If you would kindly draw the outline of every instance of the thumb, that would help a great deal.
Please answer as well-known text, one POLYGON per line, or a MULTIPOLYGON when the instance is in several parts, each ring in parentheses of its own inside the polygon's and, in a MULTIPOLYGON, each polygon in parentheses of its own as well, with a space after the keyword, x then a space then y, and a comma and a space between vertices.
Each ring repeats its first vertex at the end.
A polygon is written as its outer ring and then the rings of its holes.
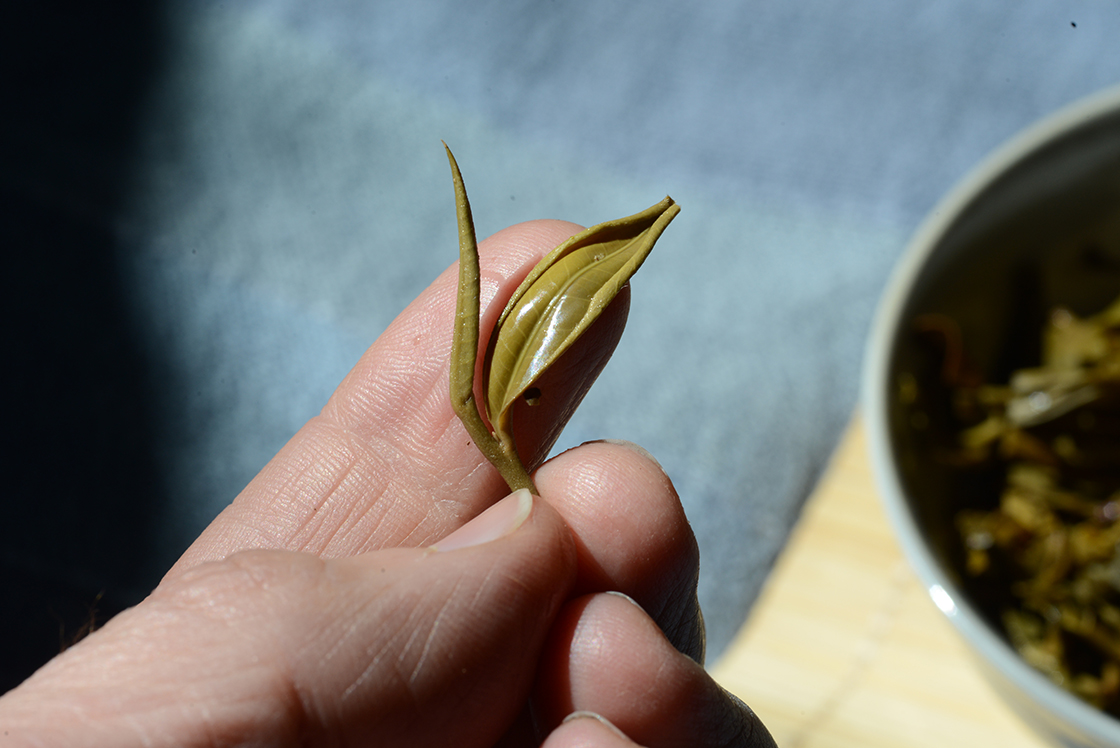
POLYGON ((60 745, 123 744, 137 733, 165 736, 167 744, 226 743, 430 745, 493 745, 526 704, 540 650, 559 606, 572 587, 576 566, 574 542, 561 517, 545 502, 524 491, 505 498, 431 548, 384 550, 332 561, 286 551, 248 551, 192 569, 160 586, 144 603, 124 613, 55 660, 0 702, 0 719, 11 734, 52 735, 60 745), (69 735, 66 720, 73 720, 78 732, 69 735))
POLYGON ((372 553, 339 562, 345 573, 359 579, 358 605, 347 626, 359 622, 366 635, 351 641, 352 665, 324 669, 316 657, 311 658, 307 680, 325 679, 324 693, 347 692, 347 732, 356 744, 446 745, 450 739, 457 745, 493 745, 525 704, 535 676, 535 664, 552 622, 575 580, 575 551, 569 530, 555 510, 523 489, 502 500, 430 548, 372 553), (376 651, 374 658, 360 655, 376 651))

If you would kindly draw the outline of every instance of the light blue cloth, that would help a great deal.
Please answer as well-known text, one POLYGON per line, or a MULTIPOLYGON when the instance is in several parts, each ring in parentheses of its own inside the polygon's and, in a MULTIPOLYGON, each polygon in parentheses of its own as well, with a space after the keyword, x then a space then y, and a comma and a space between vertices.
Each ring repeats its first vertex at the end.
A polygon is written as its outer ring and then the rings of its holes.
POLYGON ((702 548, 701 597, 709 629, 709 655, 718 655, 742 623, 854 407, 864 335, 890 268, 923 214, 978 160, 1018 130, 1067 102, 1120 80, 1120 6, 1112 2, 904 3, 608 1, 376 2, 179 2, 169 17, 166 68, 143 112, 140 161, 131 198, 115 225, 127 252, 135 305, 164 376, 157 446, 170 494, 161 516, 156 576, 323 403, 351 365, 403 307, 457 256, 450 176, 439 140, 450 143, 465 174, 480 237, 522 220, 554 216, 588 225, 636 212, 670 193, 684 208, 634 282, 630 326, 613 360, 562 437, 561 448, 604 436, 637 441, 659 458, 677 486, 702 548))

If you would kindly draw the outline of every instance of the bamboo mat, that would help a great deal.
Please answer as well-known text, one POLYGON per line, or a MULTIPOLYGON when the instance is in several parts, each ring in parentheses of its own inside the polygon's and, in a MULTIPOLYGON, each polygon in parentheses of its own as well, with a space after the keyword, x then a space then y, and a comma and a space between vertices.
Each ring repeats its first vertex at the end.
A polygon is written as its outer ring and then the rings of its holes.
POLYGON ((809 502, 749 619, 721 660, 712 666, 713 677, 753 707, 782 748, 921 748, 1007 745, 1033 748, 1048 745, 1028 729, 984 681, 960 638, 933 604, 907 564, 892 533, 874 487, 862 428, 857 417, 842 441, 829 468, 809 502))

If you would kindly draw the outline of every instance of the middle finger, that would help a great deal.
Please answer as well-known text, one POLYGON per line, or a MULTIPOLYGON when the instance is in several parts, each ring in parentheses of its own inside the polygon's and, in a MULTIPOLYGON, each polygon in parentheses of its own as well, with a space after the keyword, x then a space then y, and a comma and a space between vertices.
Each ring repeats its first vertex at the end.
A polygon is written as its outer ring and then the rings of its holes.
POLYGON ((535 476, 542 495, 560 512, 574 534, 579 556, 579 576, 574 594, 619 590, 638 602, 679 650, 698 662, 704 661, 704 629, 696 594, 699 569, 698 545, 670 479, 651 456, 636 445, 618 442, 591 442, 564 453, 544 464, 535 476))

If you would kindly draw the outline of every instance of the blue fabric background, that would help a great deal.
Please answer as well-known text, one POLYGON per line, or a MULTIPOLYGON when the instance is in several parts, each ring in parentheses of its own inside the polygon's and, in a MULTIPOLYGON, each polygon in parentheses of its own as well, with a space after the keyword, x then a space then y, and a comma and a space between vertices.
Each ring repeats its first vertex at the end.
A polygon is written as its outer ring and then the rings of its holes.
MULTIPOLYGON (((34 111, 18 134, 31 149, 3 170, 4 189, 34 205, 99 227, 134 354, 144 363, 134 391, 144 393, 143 449, 150 490, 141 538, 113 539, 112 509, 100 513, 104 544, 133 543, 144 552, 63 552, 23 531, 2 537, 6 564, 136 597, 152 585, 183 548, 324 401, 359 355, 409 301, 457 256, 450 179, 440 140, 450 143, 465 174, 480 237, 519 221, 548 216, 589 224, 635 212, 670 193, 684 208, 634 282, 630 324, 619 350, 563 437, 559 449, 602 436, 634 440, 654 453, 674 479, 699 538, 702 556, 701 595, 715 657, 741 624, 854 407, 864 335, 890 268, 922 216, 970 167, 1009 136, 1053 109, 1120 80, 1120 6, 1110 1, 933 2, 542 2, 535 0, 372 2, 256 0, 167 4, 135 33, 155 34, 137 57, 148 72, 129 96, 128 146, 70 137, 34 111)), ((71 541, 89 528, 75 520, 51 525, 71 541)))

